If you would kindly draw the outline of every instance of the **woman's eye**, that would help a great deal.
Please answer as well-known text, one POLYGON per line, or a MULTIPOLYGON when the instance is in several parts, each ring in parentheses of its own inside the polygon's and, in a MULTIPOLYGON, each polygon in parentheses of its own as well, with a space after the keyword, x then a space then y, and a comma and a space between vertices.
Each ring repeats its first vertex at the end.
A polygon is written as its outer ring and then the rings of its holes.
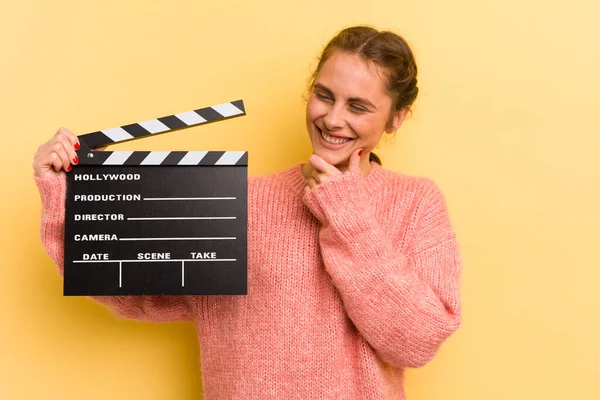
POLYGON ((324 94, 318 93, 316 93, 316 97, 321 100, 330 101, 331 101, 331 97, 328 96, 324 94))
POLYGON ((353 110, 351 111, 362 113, 367 111, 367 109, 361 106, 354 104, 349 107, 353 110))

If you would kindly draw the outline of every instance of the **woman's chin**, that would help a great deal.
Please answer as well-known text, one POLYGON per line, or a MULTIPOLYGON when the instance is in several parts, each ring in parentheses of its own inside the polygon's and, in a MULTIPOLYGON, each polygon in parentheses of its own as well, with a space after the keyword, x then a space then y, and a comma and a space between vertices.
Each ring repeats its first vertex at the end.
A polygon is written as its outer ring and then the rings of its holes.
POLYGON ((324 149, 315 150, 315 154, 324 159, 328 163, 334 166, 338 167, 342 167, 347 166, 348 162, 348 155, 344 153, 345 154, 337 154, 334 152, 324 149))

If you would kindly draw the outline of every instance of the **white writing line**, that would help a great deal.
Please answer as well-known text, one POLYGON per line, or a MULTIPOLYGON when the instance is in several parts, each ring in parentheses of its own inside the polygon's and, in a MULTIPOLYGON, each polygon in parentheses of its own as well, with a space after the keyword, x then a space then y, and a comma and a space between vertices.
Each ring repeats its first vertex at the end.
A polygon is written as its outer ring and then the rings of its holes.
POLYGON ((234 200, 237 198, 235 197, 190 197, 186 198, 184 197, 182 198, 145 198, 142 200, 155 200, 159 201, 170 200, 234 200))
POLYGON ((121 268, 121 263, 126 262, 133 262, 137 263, 150 262, 177 262, 181 261, 192 262, 216 262, 214 261, 233 262, 238 260, 236 259, 176 259, 154 260, 139 260, 133 259, 135 260, 73 260, 73 263, 119 263, 121 268))
POLYGON ((235 240, 237 237, 187 237, 179 238, 175 237, 173 238, 119 238, 119 241, 164 241, 185 240, 235 240))
POLYGON ((236 217, 128 217, 127 220, 219 220, 236 219, 236 217))

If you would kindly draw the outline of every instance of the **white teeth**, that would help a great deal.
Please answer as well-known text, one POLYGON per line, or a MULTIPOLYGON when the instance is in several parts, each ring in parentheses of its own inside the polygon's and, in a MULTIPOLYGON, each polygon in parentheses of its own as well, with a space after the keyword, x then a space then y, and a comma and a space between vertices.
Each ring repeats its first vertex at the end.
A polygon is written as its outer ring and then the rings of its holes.
POLYGON ((329 135, 328 135, 322 131, 321 132, 321 137, 327 142, 333 144, 337 144, 337 145, 346 143, 350 141, 352 139, 344 138, 335 138, 329 135))

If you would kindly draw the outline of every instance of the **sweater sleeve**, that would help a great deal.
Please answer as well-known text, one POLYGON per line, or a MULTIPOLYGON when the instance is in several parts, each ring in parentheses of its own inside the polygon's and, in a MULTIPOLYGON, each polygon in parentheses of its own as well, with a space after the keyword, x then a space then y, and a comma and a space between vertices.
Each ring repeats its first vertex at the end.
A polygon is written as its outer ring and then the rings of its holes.
POLYGON ((322 223, 319 239, 324 264, 341 296, 347 314, 363 337, 388 364, 397 367, 420 367, 432 360, 444 340, 458 329, 461 319, 461 310, 459 300, 459 278, 461 263, 458 246, 450 222, 443 194, 433 182, 428 181, 412 224, 413 239, 410 254, 403 254, 393 243, 389 233, 384 232, 375 217, 374 210, 363 192, 361 175, 345 173, 311 190, 304 198, 306 205, 322 223))
MULTIPOLYGON (((120 317, 145 321, 160 322, 183 321, 192 320, 194 312, 193 297, 187 296, 90 296, 96 301, 106 306, 115 314, 120 317)), ((64 173, 54 178, 47 178, 43 179, 33 176, 41 196, 42 208, 40 231, 41 240, 45 250, 55 263, 60 276, 64 277, 64 234, 65 212, 66 178, 64 173)))

